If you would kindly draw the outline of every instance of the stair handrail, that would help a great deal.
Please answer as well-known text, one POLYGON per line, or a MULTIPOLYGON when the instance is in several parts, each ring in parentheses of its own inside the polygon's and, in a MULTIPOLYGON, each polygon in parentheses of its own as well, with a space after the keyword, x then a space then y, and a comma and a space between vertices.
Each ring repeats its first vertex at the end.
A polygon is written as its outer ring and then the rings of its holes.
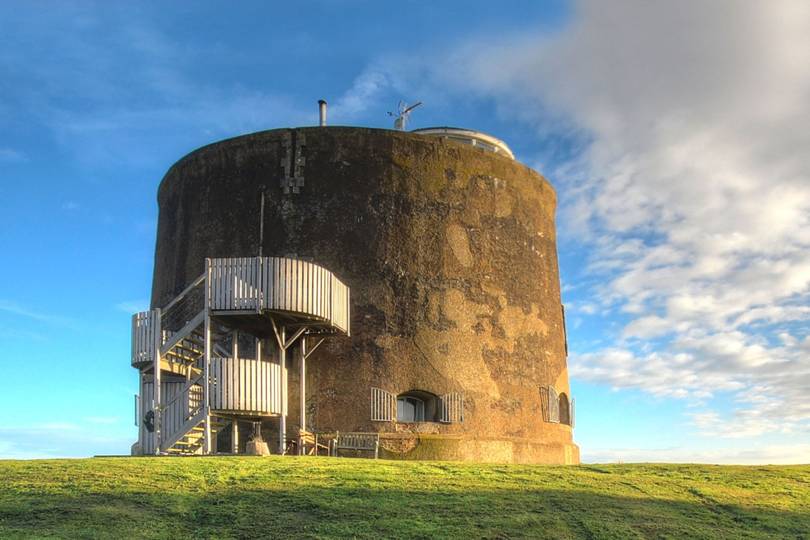
MULTIPOLYGON (((195 379, 189 379, 184 387, 181 391, 176 393, 172 398, 161 407, 164 410, 168 409, 170 405, 171 405, 178 399, 185 396, 189 391, 191 387, 198 383, 204 376, 204 374, 199 374, 195 379)), ((202 404, 192 411, 191 411, 183 418, 187 419, 195 415, 197 411, 201 408, 202 404)))
POLYGON ((205 416, 205 411, 201 408, 193 415, 188 417, 185 421, 185 424, 181 428, 177 430, 160 445, 164 452, 172 448, 176 443, 189 433, 190 429, 204 420, 205 416))
POLYGON ((165 306, 162 309, 163 313, 167 311, 186 296, 189 292, 204 281, 206 277, 206 273, 204 272, 198 277, 188 286, 165 306))

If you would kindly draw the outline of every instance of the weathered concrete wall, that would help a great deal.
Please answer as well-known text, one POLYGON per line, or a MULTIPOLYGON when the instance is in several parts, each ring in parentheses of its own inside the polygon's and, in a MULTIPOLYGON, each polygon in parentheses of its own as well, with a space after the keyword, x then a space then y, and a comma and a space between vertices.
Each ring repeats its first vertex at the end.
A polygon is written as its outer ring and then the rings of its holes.
MULTIPOLYGON (((564 463, 579 462, 570 426, 542 421, 539 387, 550 384, 569 395, 554 227, 555 193, 546 179, 522 164, 482 150, 427 136, 384 130, 332 127, 260 132, 198 149, 170 168, 159 189, 160 212, 152 302, 161 306, 204 270, 204 258, 259 255, 260 195, 265 193, 263 255, 300 256, 328 268, 352 288, 352 337, 331 339, 314 354, 308 365, 309 425, 325 430, 391 432, 383 441, 383 454, 392 457, 564 463), (370 388, 374 385, 396 394, 415 389, 439 395, 455 391, 465 395, 465 423, 448 425, 436 423, 405 424, 370 422, 370 388), (280 185, 289 170, 285 141, 297 147, 303 181, 298 193, 284 193, 280 185)), ((297 427, 296 365, 291 366, 290 428, 297 427)))

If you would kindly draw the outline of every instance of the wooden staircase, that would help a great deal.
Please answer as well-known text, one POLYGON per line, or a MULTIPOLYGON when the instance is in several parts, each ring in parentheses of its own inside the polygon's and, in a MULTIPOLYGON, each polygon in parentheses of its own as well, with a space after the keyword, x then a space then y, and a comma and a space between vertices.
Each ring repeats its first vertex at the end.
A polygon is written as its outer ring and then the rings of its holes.
MULTIPOLYGON (((131 365, 140 371, 140 390, 136 398, 136 424, 139 428, 139 441, 135 453, 192 455, 214 453, 217 434, 236 418, 254 421, 262 418, 279 417, 279 452, 283 454, 287 420, 288 390, 287 354, 293 346, 300 346, 300 380, 305 381, 305 360, 327 337, 339 334, 348 336, 350 315, 349 288, 328 270, 313 263, 293 258, 274 257, 206 258, 204 272, 166 304, 133 315, 131 365), (307 354, 307 338, 317 341, 307 354), (264 347, 272 347, 274 353, 266 354, 264 347)), ((305 406, 301 404, 301 425, 305 426, 305 406)), ((301 384, 300 400, 305 401, 305 388, 301 384)), ((238 434, 238 423, 231 429, 238 434)), ((310 440, 304 436, 302 446, 310 440)))
MULTIPOLYGON (((175 438, 166 445, 164 445, 164 452, 171 455, 187 455, 202 454, 205 429, 204 425, 205 419, 204 411, 201 411, 198 415, 190 419, 185 429, 179 432, 175 438)), ((213 438, 230 423, 230 421, 216 416, 211 416, 211 433, 213 438)))

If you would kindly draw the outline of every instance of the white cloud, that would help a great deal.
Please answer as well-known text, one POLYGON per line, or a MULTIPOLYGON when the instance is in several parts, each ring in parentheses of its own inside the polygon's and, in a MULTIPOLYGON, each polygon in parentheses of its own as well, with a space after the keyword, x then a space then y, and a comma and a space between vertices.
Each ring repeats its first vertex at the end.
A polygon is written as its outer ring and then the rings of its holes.
MULTIPOLYGON (((199 55, 208 56, 238 55, 237 51, 221 50, 222 44, 208 44, 209 50, 190 49, 159 28, 148 9, 135 12, 127 7, 113 7, 102 12, 88 12, 68 4, 62 4, 34 17, 23 9, 2 14, 13 24, 18 17, 25 22, 24 40, 12 32, 10 45, 0 51, 0 71, 10 74, 9 85, 34 90, 10 93, 5 100, 9 109, 23 112, 27 123, 38 124, 79 161, 97 171, 102 167, 153 165, 176 156, 164 152, 176 152, 177 144, 191 148, 216 138, 287 125, 308 124, 315 118, 315 106, 303 111, 295 97, 250 88, 238 82, 223 85, 213 79, 201 77, 189 68, 199 55), (31 47, 29 43, 47 43, 51 45, 31 47)), ((22 156, 11 149, 0 149, 0 161, 22 156)))
POLYGON ((721 1, 648 2, 635 0, 608 3, 592 0, 579 2, 569 25, 553 35, 525 35, 486 42, 480 39, 436 63, 433 77, 457 89, 463 88, 494 98, 516 118, 534 123, 540 133, 566 130, 589 142, 575 160, 548 172, 559 188, 561 204, 560 245, 585 239, 592 255, 587 272, 602 279, 599 285, 576 291, 576 298, 614 309, 627 318, 620 339, 611 348, 571 357, 572 376, 621 388, 640 388, 656 395, 702 399, 724 391, 737 395, 733 412, 711 421, 713 410, 693 418, 701 429, 725 436, 810 429, 810 347, 799 337, 810 333, 810 132, 810 67, 803 52, 810 49, 810 4, 802 1, 747 2, 721 1))
POLYGON ((149 301, 145 299, 138 299, 134 300, 122 301, 115 305, 115 308, 128 314, 133 314, 148 310, 149 308, 149 301))
POLYGON ((73 319, 53 314, 40 312, 21 305, 16 302, 8 300, 0 299, 0 312, 5 312, 16 316, 23 317, 37 321, 58 326, 71 327, 75 327, 76 323, 73 319))
POLYGON ((650 315, 637 318, 627 325, 624 329, 624 336, 629 337, 650 338, 660 336, 666 334, 674 329, 669 321, 656 315, 650 315))
POLYGON ((129 449, 135 436, 105 433, 109 430, 109 425, 104 426, 80 425, 72 423, 55 422, 27 427, 18 427, 0 426, 0 459, 20 459, 82 457, 101 454, 129 454, 129 449))
POLYGON ((330 118, 334 118, 335 122, 342 125, 347 123, 361 115, 371 107, 375 105, 381 94, 391 83, 388 75, 384 70, 371 68, 362 72, 354 81, 351 87, 330 106, 329 114, 330 118))
POLYGON ((116 424, 121 420, 117 417, 113 416, 90 416, 83 419, 87 422, 92 424, 96 424, 109 425, 116 424))
POLYGON ((730 464, 750 465, 810 463, 810 444, 794 444, 792 445, 762 445, 741 448, 737 447, 725 447, 708 450, 697 450, 679 447, 671 448, 620 448, 602 449, 598 448, 587 450, 582 457, 584 463, 626 463, 649 462, 684 463, 730 464))
POLYGON ((39 424, 38 429, 49 431, 59 431, 63 432, 70 431, 77 431, 82 428, 78 424, 66 422, 55 422, 49 423, 39 424))

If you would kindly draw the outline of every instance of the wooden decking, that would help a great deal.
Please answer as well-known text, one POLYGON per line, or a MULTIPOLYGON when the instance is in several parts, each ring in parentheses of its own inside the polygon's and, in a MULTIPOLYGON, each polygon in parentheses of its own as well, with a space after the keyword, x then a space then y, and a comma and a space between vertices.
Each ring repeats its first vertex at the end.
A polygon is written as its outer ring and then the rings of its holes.
POLYGON ((342 333, 349 335, 349 288, 329 271, 315 264, 303 260, 274 257, 255 257, 257 258, 210 259, 209 290, 209 308, 215 312, 269 311, 286 313, 324 323, 342 333))
POLYGON ((188 332, 188 327, 197 327, 202 321, 203 313, 198 311, 188 312, 182 308, 194 297, 204 297, 203 307, 219 318, 229 317, 232 324, 254 331, 259 327, 265 327, 265 334, 272 335, 268 319, 262 315, 279 314, 288 319, 306 321, 311 333, 327 333, 350 334, 350 289, 329 271, 313 263, 296 259, 273 257, 254 257, 256 258, 207 259, 207 271, 164 307, 135 314, 132 318, 132 342, 131 365, 141 367, 153 361, 156 348, 167 349, 169 341, 183 339, 188 332))

